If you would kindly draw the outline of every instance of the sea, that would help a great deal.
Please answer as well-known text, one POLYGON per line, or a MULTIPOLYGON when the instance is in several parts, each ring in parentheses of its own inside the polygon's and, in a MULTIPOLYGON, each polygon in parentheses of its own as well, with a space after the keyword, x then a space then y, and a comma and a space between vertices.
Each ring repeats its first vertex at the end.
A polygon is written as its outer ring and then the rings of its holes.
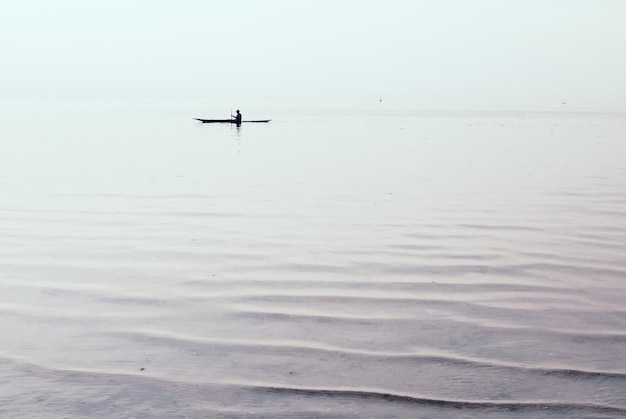
POLYGON ((551 109, 396 109, 386 104, 345 108, 241 108, 244 119, 272 119, 270 123, 202 124, 192 118, 228 118, 230 111, 209 100, 95 99, 0 100, 0 418, 622 418, 626 416, 626 112, 562 107, 551 109))

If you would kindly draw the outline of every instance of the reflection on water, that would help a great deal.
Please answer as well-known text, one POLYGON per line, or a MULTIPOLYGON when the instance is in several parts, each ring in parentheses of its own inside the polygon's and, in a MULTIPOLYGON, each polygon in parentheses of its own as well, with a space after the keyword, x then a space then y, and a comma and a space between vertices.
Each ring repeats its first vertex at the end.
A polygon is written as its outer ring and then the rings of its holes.
POLYGON ((239 155, 241 154, 242 137, 241 132, 241 124, 237 124, 239 125, 236 125, 234 130, 232 130, 232 134, 233 134, 232 138, 234 139, 236 147, 236 154, 239 155))
POLYGON ((3 120, 2 147, 13 152, 0 156, 1 299, 0 416, 164 416, 222 416, 461 417, 622 417, 626 413, 624 353, 626 330, 623 302, 626 295, 625 218, 624 114, 588 113, 393 113, 274 114, 279 123, 207 127, 189 122, 187 112, 144 108, 146 103, 112 107, 81 103, 34 127, 17 111, 3 120), (67 124, 77 112, 84 112, 84 125, 67 124))

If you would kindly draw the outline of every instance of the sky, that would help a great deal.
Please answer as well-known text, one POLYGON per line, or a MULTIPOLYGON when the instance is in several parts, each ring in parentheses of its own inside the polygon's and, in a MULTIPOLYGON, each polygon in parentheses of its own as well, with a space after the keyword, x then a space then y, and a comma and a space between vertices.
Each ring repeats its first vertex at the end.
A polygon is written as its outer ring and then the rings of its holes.
POLYGON ((562 107, 626 109, 626 0, 318 0, 314 1, 264 0, 215 1, 211 0, 1 0, 0 27, 0 98, 48 98, 67 97, 90 98, 210 98, 230 103, 251 102, 300 106, 309 103, 344 104, 392 103, 400 107, 430 108, 445 107, 562 107))

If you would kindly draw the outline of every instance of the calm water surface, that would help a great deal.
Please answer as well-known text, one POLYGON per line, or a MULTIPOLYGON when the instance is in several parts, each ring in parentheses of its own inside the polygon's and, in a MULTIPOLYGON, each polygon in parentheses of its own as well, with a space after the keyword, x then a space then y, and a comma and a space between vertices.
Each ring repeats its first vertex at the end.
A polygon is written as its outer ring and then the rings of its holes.
POLYGON ((191 118, 228 116, 199 102, 62 100, 0 102, 0 314, 0 416, 5 417, 493 417, 622 417, 626 415, 626 152, 626 114, 613 112, 393 111, 380 108, 360 111, 246 110, 244 118, 274 118, 270 124, 202 125, 191 118))

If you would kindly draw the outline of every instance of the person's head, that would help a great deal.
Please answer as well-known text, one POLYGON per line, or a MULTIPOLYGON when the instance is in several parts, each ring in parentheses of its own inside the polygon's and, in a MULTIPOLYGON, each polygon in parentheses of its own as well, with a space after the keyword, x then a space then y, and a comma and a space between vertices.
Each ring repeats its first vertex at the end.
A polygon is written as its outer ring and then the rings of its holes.
POLYGON ((241 112, 238 110, 235 112, 238 114, 241 112))

